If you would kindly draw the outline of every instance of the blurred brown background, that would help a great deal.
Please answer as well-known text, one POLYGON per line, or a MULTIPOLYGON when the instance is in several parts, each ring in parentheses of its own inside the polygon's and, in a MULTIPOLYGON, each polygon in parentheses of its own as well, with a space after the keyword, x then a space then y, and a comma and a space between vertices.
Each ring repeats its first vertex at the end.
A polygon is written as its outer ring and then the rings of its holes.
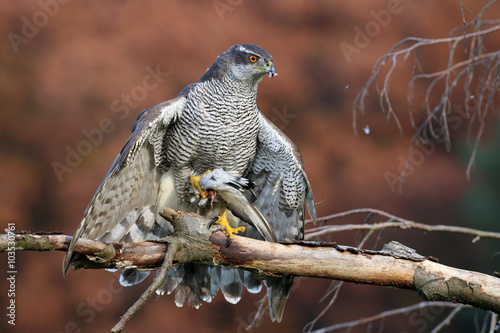
MULTIPOLYGON (((404 129, 401 136, 393 119, 386 121, 386 115, 381 112, 375 89, 367 102, 368 112, 358 119, 359 133, 356 137, 352 127, 352 102, 368 78, 376 60, 402 38, 413 36, 429 38, 446 37, 451 29, 462 24, 459 1, 336 1, 218 1, 170 3, 163 1, 39 1, 2 1, 0 7, 0 221, 4 229, 10 221, 19 230, 75 232, 86 206, 127 138, 138 111, 174 97, 188 84, 196 81, 219 54, 238 42, 260 45, 272 54, 279 77, 261 80, 258 100, 261 110, 295 142, 301 150, 318 205, 318 217, 364 206, 380 209, 412 220, 432 224, 447 224, 499 231, 499 137, 497 117, 491 117, 470 182, 466 180, 465 170, 471 149, 465 140, 466 122, 452 134, 453 146, 449 154, 441 144, 406 178, 401 195, 386 182, 387 171, 397 175, 414 131, 409 125, 406 99, 409 59, 394 75, 390 94, 404 129), (346 57, 340 43, 355 45, 356 28, 363 30, 368 23, 377 24, 377 13, 397 8, 359 49, 346 57), (369 124, 370 135, 359 131, 369 124)), ((0 318, 0 332, 102 332, 110 329, 147 286, 123 289, 117 286, 117 274, 101 271, 76 271, 63 280, 61 270, 62 253, 16 253, 16 327, 8 325, 5 314, 0 318)), ((243 332, 257 309, 261 295, 245 295, 237 306, 229 305, 220 294, 212 304, 204 304, 199 310, 175 307, 172 295, 154 299, 131 321, 125 332, 243 332)), ((443 264, 489 273, 499 269, 498 243, 486 239, 473 244, 472 237, 414 231, 389 230, 381 235, 377 246, 394 239, 414 248, 421 254, 439 257, 443 264)), ((380 287, 345 284, 335 305, 318 321, 317 328, 374 314, 422 300, 412 292, 380 287)), ((297 332, 318 315, 329 300, 319 302, 331 281, 299 278, 296 283, 280 325, 271 323, 267 315, 258 331, 297 332)), ((432 313, 417 313, 386 320, 383 332, 429 332, 449 310, 432 313)), ((481 321, 486 312, 467 310, 451 323, 448 332, 473 332, 475 319, 481 321)), ((446 48, 432 50, 421 60, 426 71, 441 70, 448 56, 446 48)), ((466 20, 472 20, 486 1, 464 0, 466 20)), ((354 246, 356 239, 354 232, 329 236, 327 240, 354 246)), ((0 303, 5 313, 8 285, 5 279, 0 279, 0 303)), ((500 4, 493 5, 486 18, 499 18, 500 4)), ((334 223, 362 223, 364 216, 357 216, 334 223)), ((422 121, 425 114, 418 114, 415 119, 422 121)), ((498 47, 498 36, 490 48, 498 47)), ((365 332, 365 327, 351 332, 365 332)))

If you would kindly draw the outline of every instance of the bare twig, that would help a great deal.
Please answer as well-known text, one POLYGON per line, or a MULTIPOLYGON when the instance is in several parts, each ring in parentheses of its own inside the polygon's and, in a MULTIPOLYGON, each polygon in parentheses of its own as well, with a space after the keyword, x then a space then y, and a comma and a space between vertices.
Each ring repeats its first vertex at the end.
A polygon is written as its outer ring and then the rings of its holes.
POLYGON ((151 297, 162 285, 166 278, 168 271, 172 266, 174 257, 177 250, 179 246, 179 239, 173 239, 170 243, 163 263, 159 271, 152 284, 148 288, 141 296, 127 311, 121 318, 119 322, 111 329, 111 332, 122 332, 125 326, 128 322, 146 303, 151 297))
POLYGON ((269 304, 267 301, 267 295, 264 295, 257 303, 259 306, 252 320, 252 321, 246 328, 247 331, 254 327, 258 327, 264 315, 267 311, 269 306, 269 304))
POLYGON ((486 38, 500 31, 500 20, 483 20, 483 15, 497 0, 492 0, 484 6, 475 19, 469 23, 465 22, 463 3, 460 1, 463 22, 462 26, 453 29, 448 38, 431 39, 410 37, 403 40, 394 45, 391 50, 376 61, 371 76, 355 98, 353 105, 353 128, 357 134, 357 112, 365 113, 365 103, 371 87, 375 86, 379 96, 379 105, 383 112, 387 112, 387 119, 394 118, 398 128, 402 133, 402 126, 394 109, 389 92, 392 75, 398 67, 399 62, 414 54, 413 72, 408 84, 407 102, 409 106, 410 124, 417 129, 411 140, 406 161, 400 173, 398 189, 401 193, 405 173, 412 167, 411 158, 414 148, 419 141, 426 141, 430 138, 422 138, 428 130, 431 135, 430 139, 445 144, 447 150, 451 150, 451 130, 457 130, 457 121, 453 122, 451 115, 457 113, 469 122, 468 136, 472 130, 472 125, 476 119, 479 123, 466 173, 467 178, 469 179, 479 142, 483 135, 486 123, 486 117, 495 110, 495 97, 500 90, 498 86, 500 67, 500 50, 496 49, 485 53, 485 42, 486 38), (434 47, 447 44, 449 49, 447 62, 445 69, 431 73, 424 73, 418 56, 420 48, 427 47, 434 47), (421 106, 427 116, 419 126, 415 123, 415 82, 430 79, 421 106), (458 84, 463 81, 465 95, 462 103, 452 103, 452 96, 458 84), (467 59, 460 61, 456 60, 464 57, 456 51, 460 43, 464 44, 465 55, 467 59), (382 75, 382 70, 388 70, 381 81, 379 87, 379 80, 382 75), (456 109, 464 105, 465 114, 456 109), (438 97, 435 102, 431 102, 436 93, 438 97), (467 52, 467 42, 471 43, 467 52), (438 83, 445 86, 440 89, 438 83), (467 32, 468 27, 473 31, 467 32))
POLYGON ((324 225, 316 228, 311 228, 307 229, 305 239, 310 240, 329 233, 362 230, 377 230, 389 228, 410 229, 415 229, 430 232, 446 232, 464 234, 474 236, 473 242, 475 242, 482 238, 500 239, 500 233, 479 230, 470 228, 444 225, 430 225, 404 219, 380 210, 368 208, 363 208, 361 209, 356 209, 319 218, 318 221, 322 222, 347 216, 357 214, 376 214, 389 219, 389 221, 369 224, 351 224, 327 226, 324 225))
MULTIPOLYGON (((337 299, 339 293, 344 282, 345 281, 333 281, 330 285, 329 289, 322 299, 319 301, 323 301, 329 294, 334 293, 329 302, 321 312, 321 313, 316 316, 316 318, 305 326, 304 329, 305 331, 307 328, 307 332, 310 333, 319 319, 327 313, 327 312, 333 305, 337 299)), ((368 241, 372 234, 373 234, 374 230, 368 230, 368 232, 363 238, 357 245, 358 247, 362 248, 367 241, 368 241)), ((373 213, 369 213, 366 219, 365 217, 365 222, 367 222, 373 213)))
POLYGON ((321 313, 317 315, 315 319, 309 323, 305 325, 304 330, 305 332, 307 329, 307 333, 311 333, 318 320, 326 314, 326 313, 332 306, 335 302, 337 298, 343 283, 342 281, 335 281, 334 284, 334 288, 330 288, 330 293, 333 292, 333 294, 329 302, 321 312, 321 313))
POLYGON ((422 302, 409 306, 386 311, 380 313, 371 317, 363 318, 353 321, 332 325, 327 327, 312 331, 311 333, 326 333, 331 332, 342 329, 346 329, 352 328, 388 318, 396 315, 405 314, 422 309, 428 307, 448 307, 455 308, 464 306, 447 302, 441 302, 422 302))
POLYGON ((430 333, 438 333, 441 329, 450 324, 451 319, 457 315, 459 311, 461 311, 464 306, 463 304, 459 304, 449 313, 447 317, 438 324, 430 333))
POLYGON ((465 8, 462 2, 462 0, 459 0, 461 12, 462 18, 463 31, 464 39, 464 53, 468 52, 467 51, 466 42, 466 22, 464 11, 464 7, 465 8))
MULTIPOLYGON (((375 64, 372 73, 370 77, 353 102, 353 126, 355 131, 357 130, 356 121, 357 110, 359 110, 363 113, 365 109, 365 100, 369 93, 369 89, 372 84, 375 83, 385 65, 389 59, 392 60, 393 64, 386 75, 380 93, 383 102, 381 105, 382 109, 385 109, 383 104, 391 105, 389 98, 389 83, 390 75, 393 73, 394 67, 397 63, 397 58, 400 56, 406 57, 412 52, 417 50, 422 47, 443 44, 451 43, 464 38, 464 36, 460 36, 456 37, 451 37, 436 39, 431 39, 411 37, 406 38, 399 42, 386 54, 378 59, 375 64), (408 43, 414 43, 409 46, 400 50, 396 51, 401 45, 407 44, 408 43)), ((474 37, 487 35, 495 32, 500 31, 500 20, 488 21, 489 24, 496 24, 492 27, 487 29, 466 34, 465 38, 474 38, 474 37)), ((469 64, 474 63, 476 59, 470 59, 470 62, 463 62, 462 66, 469 64)), ((498 55, 498 51, 491 54, 494 56, 498 55)), ((392 116, 397 117, 394 113, 392 116)), ((393 111, 389 108, 389 112, 393 111)))

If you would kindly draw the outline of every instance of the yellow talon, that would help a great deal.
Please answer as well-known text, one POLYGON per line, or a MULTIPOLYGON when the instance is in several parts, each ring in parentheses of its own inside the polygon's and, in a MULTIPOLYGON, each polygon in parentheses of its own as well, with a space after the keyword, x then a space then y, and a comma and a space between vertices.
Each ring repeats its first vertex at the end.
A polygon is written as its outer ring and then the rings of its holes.
POLYGON ((211 172, 210 170, 206 170, 202 175, 198 176, 192 176, 190 177, 190 181, 193 191, 194 192, 197 199, 199 199, 201 194, 202 199, 203 198, 207 197, 206 196, 205 192, 202 189, 199 183, 202 176, 206 174, 211 172))
POLYGON ((228 242, 226 246, 230 245, 234 237, 233 234, 237 234, 239 232, 244 232, 246 227, 242 226, 237 228, 232 228, 229 224, 228 220, 227 219, 227 209, 226 202, 222 201, 222 212, 220 216, 215 218, 212 221, 209 226, 209 227, 214 223, 221 225, 225 230, 226 234, 229 238, 228 242))

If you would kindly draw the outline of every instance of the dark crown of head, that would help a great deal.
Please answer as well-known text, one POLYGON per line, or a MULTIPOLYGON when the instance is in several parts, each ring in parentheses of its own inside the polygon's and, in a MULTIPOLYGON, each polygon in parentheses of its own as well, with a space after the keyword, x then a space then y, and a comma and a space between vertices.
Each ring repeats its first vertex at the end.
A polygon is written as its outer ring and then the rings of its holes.
POLYGON ((239 63, 245 63, 249 62, 248 59, 249 56, 254 55, 258 56, 262 58, 267 62, 272 60, 272 56, 265 50, 257 46, 249 44, 239 44, 231 47, 226 53, 233 57, 234 62, 239 63))
POLYGON ((211 66, 200 79, 199 82, 205 81, 211 79, 221 79, 226 72, 229 65, 238 64, 250 64, 251 62, 249 59, 251 55, 255 55, 264 59, 265 62, 272 61, 272 56, 267 51, 260 47, 250 44, 238 44, 233 46, 219 56, 211 66))

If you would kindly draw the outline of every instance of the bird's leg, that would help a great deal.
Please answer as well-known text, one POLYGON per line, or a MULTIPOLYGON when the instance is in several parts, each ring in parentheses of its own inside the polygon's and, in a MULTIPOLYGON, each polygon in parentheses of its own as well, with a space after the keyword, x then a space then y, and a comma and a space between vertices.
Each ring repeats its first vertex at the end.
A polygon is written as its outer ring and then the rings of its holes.
POLYGON ((201 198, 199 197, 205 198, 206 196, 205 191, 203 191, 199 183, 202 176, 212 171, 208 170, 206 172, 199 176, 192 176, 190 177, 190 181, 193 191, 195 194, 197 199, 201 198))
POLYGON ((239 232, 244 232, 246 227, 242 226, 237 228, 232 228, 229 224, 229 223, 227 219, 227 205, 225 201, 222 201, 222 205, 221 212, 220 216, 216 217, 210 222, 208 226, 209 228, 215 223, 220 225, 225 229, 226 235, 227 235, 229 239, 226 245, 226 247, 230 245, 234 237, 233 234, 237 234, 239 232))

